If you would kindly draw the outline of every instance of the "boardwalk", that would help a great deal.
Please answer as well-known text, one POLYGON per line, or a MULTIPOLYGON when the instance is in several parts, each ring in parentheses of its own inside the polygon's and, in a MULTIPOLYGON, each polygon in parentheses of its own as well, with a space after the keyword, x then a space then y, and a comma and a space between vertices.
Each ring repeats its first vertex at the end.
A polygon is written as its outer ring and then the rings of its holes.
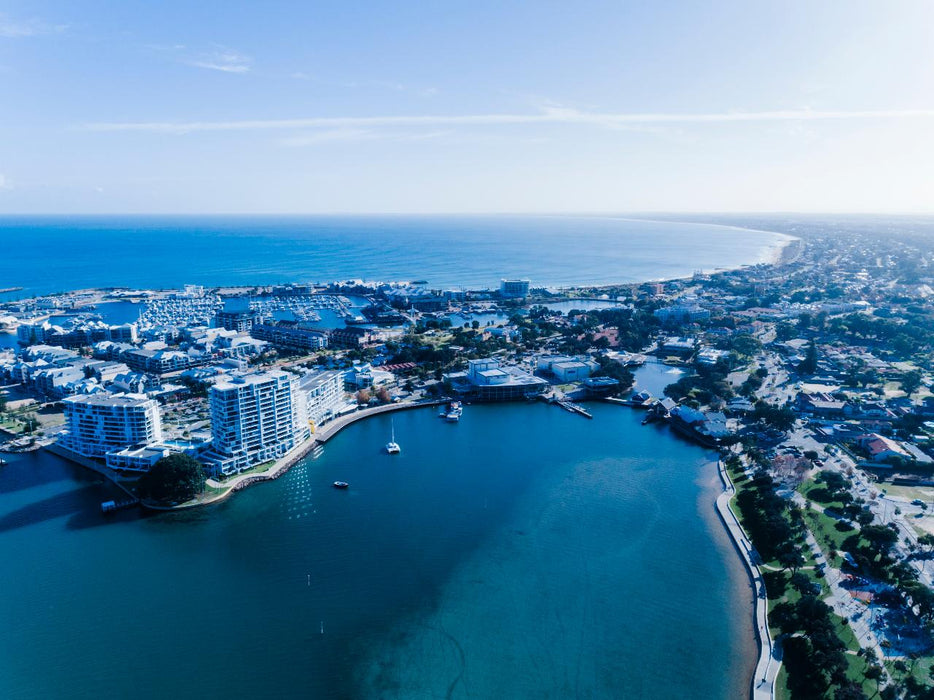
POLYGON ((423 400, 421 401, 393 403, 356 411, 340 417, 326 424, 313 435, 315 442, 323 444, 345 427, 359 420, 384 413, 430 406, 436 406, 447 402, 447 400, 423 400))

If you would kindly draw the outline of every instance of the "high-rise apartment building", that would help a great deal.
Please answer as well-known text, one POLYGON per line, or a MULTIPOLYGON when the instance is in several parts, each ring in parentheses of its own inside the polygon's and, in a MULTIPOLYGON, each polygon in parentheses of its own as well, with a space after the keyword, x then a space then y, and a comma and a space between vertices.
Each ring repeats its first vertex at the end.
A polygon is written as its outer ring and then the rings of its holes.
POLYGON ((63 401, 66 424, 66 430, 58 441, 65 447, 86 457, 103 457, 109 452, 133 446, 151 445, 162 440, 161 414, 158 402, 141 394, 111 394, 99 393, 69 397, 63 401))
POLYGON ((264 462, 278 459, 309 437, 310 432, 307 417, 304 394, 299 390, 299 380, 295 375, 279 370, 235 376, 217 382, 210 388, 210 402, 212 429, 212 447, 205 457, 217 473, 232 474, 264 462))

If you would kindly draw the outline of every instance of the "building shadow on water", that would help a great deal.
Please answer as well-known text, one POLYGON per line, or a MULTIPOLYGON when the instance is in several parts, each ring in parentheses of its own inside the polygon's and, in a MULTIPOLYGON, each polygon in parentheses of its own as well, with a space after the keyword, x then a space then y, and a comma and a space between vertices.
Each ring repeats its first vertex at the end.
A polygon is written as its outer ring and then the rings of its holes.
POLYGON ((54 495, 18 508, 0 517, 0 533, 9 531, 86 511, 91 507, 97 495, 101 493, 100 488, 95 485, 89 485, 81 488, 54 495))
POLYGON ((142 518, 159 517, 136 507, 107 514, 102 513, 100 505, 104 500, 120 499, 121 493, 111 493, 106 484, 92 483, 82 487, 42 499, 16 509, 0 516, 0 534, 22 528, 61 518, 66 518, 65 527, 69 530, 82 530, 95 527, 131 522, 142 518))
POLYGON ((139 507, 134 507, 110 513, 102 513, 96 503, 76 511, 66 522, 66 529, 75 531, 104 526, 109 526, 124 523, 129 523, 158 516, 139 507))

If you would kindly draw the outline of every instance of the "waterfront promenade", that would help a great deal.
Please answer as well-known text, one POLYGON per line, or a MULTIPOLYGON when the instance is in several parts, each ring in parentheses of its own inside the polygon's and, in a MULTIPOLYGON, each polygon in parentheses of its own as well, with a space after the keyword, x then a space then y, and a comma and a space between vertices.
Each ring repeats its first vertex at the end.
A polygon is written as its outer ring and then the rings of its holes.
POLYGON ((345 427, 359 420, 381 414, 400 410, 413 409, 428 406, 436 406, 447 402, 447 399, 424 399, 424 400, 393 403, 355 411, 337 418, 326 424, 314 433, 312 437, 316 443, 323 444, 345 427))
POLYGON ((754 618, 759 655, 752 681, 750 696, 753 700, 772 700, 775 696, 775 684, 781 663, 780 649, 774 645, 769 629, 767 617, 768 609, 766 590, 763 578, 753 556, 753 548, 729 504, 736 492, 735 488, 722 460, 718 460, 718 471, 725 490, 716 499, 716 509, 734 545, 744 562, 753 587, 754 601, 754 618))

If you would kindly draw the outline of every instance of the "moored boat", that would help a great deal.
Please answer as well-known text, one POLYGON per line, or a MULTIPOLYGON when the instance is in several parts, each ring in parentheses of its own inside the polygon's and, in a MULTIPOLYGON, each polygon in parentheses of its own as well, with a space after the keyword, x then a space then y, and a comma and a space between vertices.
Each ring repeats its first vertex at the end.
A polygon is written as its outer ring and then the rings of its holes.
POLYGON ((393 421, 391 432, 391 440, 386 445, 385 449, 388 454, 398 454, 401 452, 401 448, 398 443, 396 443, 394 435, 394 423, 393 421))
POLYGON ((458 422, 463 411, 461 403, 458 401, 452 401, 443 416, 447 422, 458 422))

